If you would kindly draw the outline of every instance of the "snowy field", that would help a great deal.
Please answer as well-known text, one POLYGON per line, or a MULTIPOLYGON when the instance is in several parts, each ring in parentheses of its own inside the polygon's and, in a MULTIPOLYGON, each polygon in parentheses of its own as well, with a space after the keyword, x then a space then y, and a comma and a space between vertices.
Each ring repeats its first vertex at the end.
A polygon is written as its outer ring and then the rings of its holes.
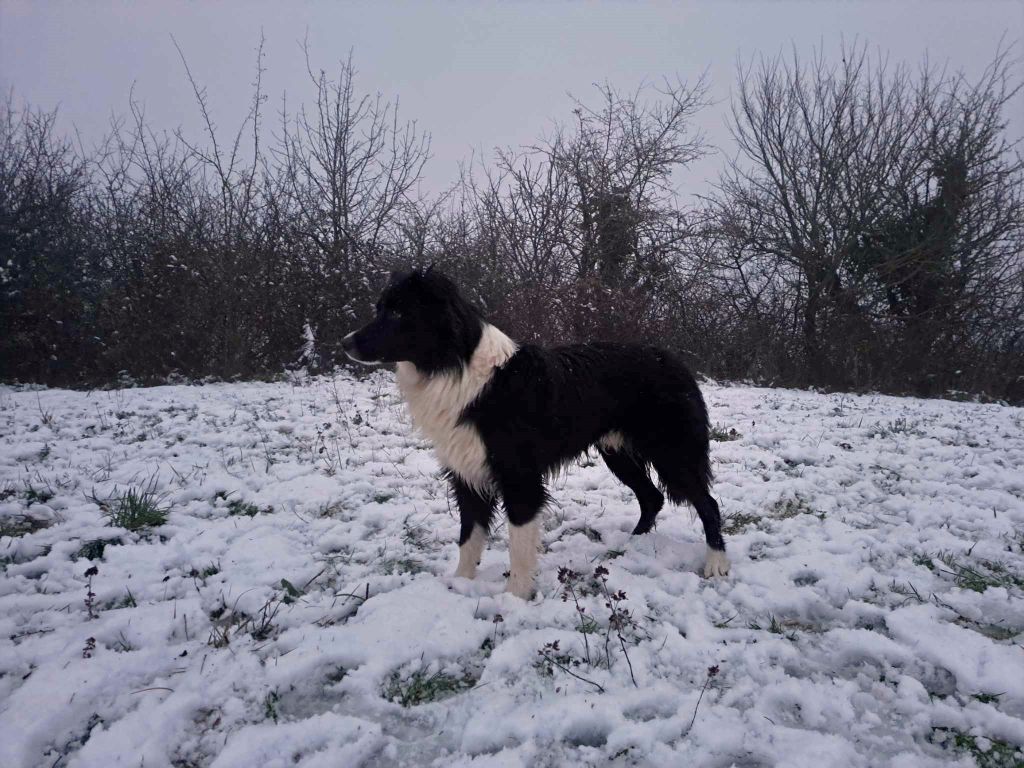
POLYGON ((639 514, 633 498, 592 456, 554 483, 536 598, 529 603, 501 593, 507 561, 505 526, 498 530, 475 582, 453 579, 458 523, 430 452, 409 426, 390 374, 381 371, 362 381, 340 375, 278 383, 164 387, 103 392, 0 391, 0 767, 112 766, 243 768, 413 766, 1020 766, 1024 760, 1024 616, 1024 410, 992 405, 705 385, 716 434, 712 452, 733 570, 726 580, 703 579, 703 532, 688 510, 667 507, 654 534, 633 540, 628 534, 639 514))

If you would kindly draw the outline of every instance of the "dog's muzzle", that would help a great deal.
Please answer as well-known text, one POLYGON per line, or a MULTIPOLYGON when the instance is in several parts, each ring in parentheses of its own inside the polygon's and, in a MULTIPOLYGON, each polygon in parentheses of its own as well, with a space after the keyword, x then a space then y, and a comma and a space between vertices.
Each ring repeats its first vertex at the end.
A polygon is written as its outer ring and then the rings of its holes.
POLYGON ((366 364, 374 364, 375 361, 367 359, 360 355, 357 344, 354 338, 358 332, 352 332, 343 338, 341 345, 344 352, 351 360, 366 364))

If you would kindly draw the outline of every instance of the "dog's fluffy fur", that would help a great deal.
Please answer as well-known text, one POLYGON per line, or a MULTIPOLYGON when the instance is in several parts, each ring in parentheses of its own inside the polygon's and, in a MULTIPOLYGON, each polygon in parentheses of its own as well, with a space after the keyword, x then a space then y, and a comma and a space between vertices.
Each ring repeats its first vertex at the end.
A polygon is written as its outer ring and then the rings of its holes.
POLYGON ((376 319, 344 340, 345 352, 359 362, 397 362, 397 381, 417 426, 433 443, 438 460, 446 470, 461 515, 460 554, 456 576, 474 577, 499 496, 510 522, 510 571, 507 590, 526 599, 532 592, 540 538, 539 515, 547 500, 545 479, 594 445, 612 472, 637 495, 641 513, 633 534, 648 533, 664 503, 664 495, 649 477, 652 466, 671 502, 693 504, 703 524, 708 548, 705 576, 722 576, 728 572, 718 506, 708 491, 711 478, 707 410, 693 376, 674 355, 654 347, 593 343, 545 349, 529 345, 520 346, 485 320, 445 276, 430 270, 394 276, 378 302, 376 319))

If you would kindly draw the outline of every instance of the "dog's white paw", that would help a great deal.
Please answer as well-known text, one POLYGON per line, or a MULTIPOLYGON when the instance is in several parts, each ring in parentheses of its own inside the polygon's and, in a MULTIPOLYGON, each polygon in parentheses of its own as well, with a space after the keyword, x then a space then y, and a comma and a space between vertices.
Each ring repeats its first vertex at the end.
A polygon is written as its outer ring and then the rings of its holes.
POLYGON ((470 537, 459 546, 459 555, 458 566, 453 576, 462 578, 474 579, 487 541, 487 531, 479 526, 475 526, 470 537))
POLYGON ((724 551, 708 548, 706 562, 704 568, 704 576, 708 578, 715 577, 723 577, 729 574, 730 566, 730 562, 724 551))
POLYGON ((475 579, 477 567, 476 564, 465 563, 460 562, 453 575, 456 578, 463 578, 471 580, 475 579))
POLYGON ((532 597, 534 590, 534 581, 532 577, 526 576, 518 576, 511 573, 506 583, 505 591, 508 593, 527 601, 532 597))

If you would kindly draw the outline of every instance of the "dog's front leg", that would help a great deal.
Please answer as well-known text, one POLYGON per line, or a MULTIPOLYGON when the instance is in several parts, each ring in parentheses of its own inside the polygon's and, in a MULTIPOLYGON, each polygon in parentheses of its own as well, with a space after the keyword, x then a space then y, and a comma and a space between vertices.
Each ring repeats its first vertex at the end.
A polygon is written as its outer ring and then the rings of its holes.
POLYGON ((473 579, 487 541, 490 522, 495 504, 493 497, 483 495, 467 485, 453 472, 450 476, 450 484, 460 512, 459 562, 454 576, 473 579))
POLYGON ((532 596, 541 538, 540 515, 547 497, 540 474, 507 478, 501 484, 505 508, 509 519, 509 544, 510 566, 506 591, 525 600, 532 596))

